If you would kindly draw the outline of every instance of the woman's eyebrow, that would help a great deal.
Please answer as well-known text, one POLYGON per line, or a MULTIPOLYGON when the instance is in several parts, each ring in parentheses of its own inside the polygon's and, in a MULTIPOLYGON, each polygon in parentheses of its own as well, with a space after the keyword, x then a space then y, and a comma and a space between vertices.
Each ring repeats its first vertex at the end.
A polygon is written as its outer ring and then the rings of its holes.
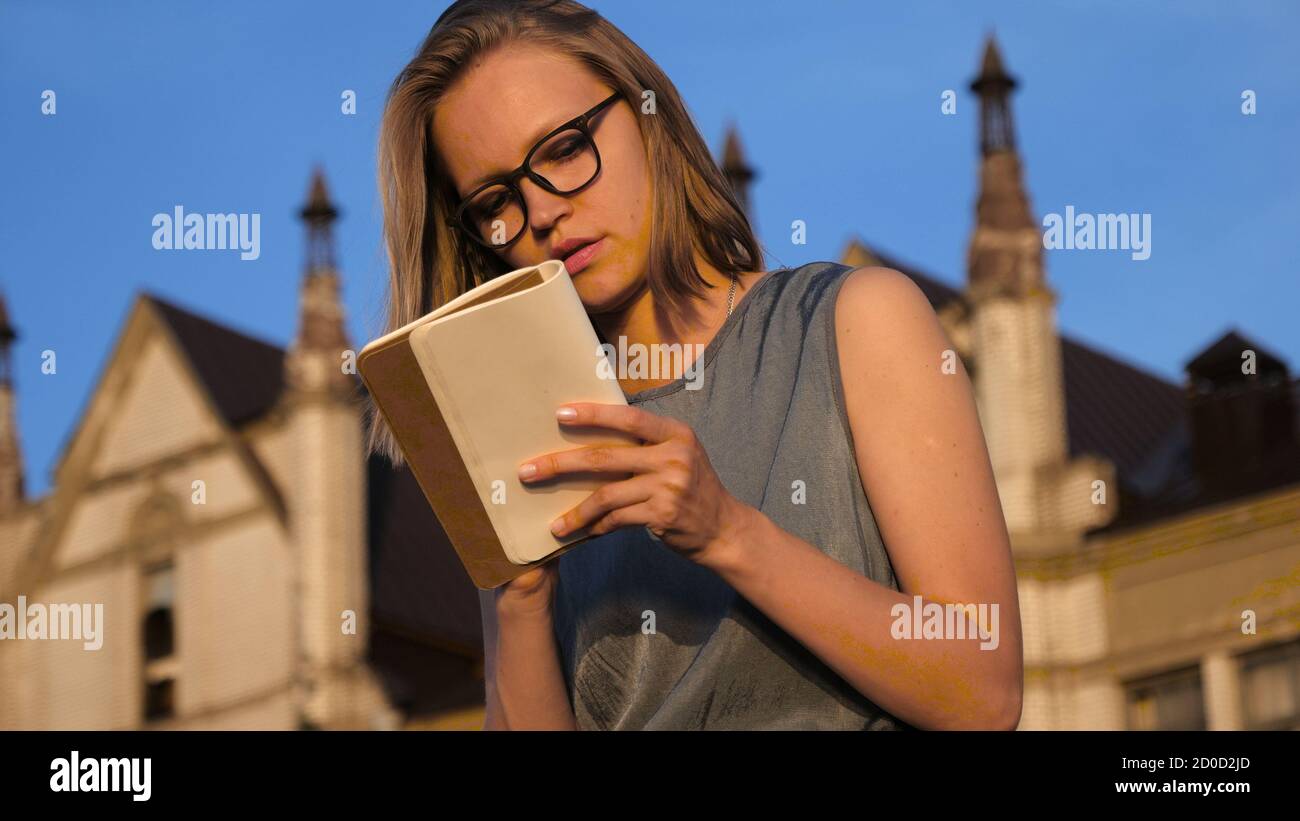
MULTIPOLYGON (((574 117, 566 120, 550 119, 533 133, 526 142, 524 152, 530 149, 546 135, 574 117)), ((467 189, 472 191, 488 180, 506 173, 506 169, 500 169, 483 174, 468 184, 467 189)), ((519 162, 523 161, 523 156, 521 152, 519 162)), ((517 167, 518 163, 513 166, 517 167)))

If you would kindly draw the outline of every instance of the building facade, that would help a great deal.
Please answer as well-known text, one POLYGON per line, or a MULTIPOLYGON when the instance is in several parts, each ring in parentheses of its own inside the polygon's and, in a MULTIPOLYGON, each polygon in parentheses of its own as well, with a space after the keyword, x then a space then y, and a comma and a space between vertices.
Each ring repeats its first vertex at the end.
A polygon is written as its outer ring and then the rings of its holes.
POLYGON ((446 570, 459 568, 440 540, 442 533, 410 476, 364 454, 365 396, 347 357, 355 353, 344 328, 330 229, 336 213, 318 173, 302 215, 309 239, 297 334, 287 353, 146 293, 137 297, 98 385, 57 463, 52 492, 36 501, 23 498, 9 348, 15 332, 4 316, 5 371, 0 394, 0 602, 25 605, 27 618, 53 604, 102 605, 101 646, 92 650, 73 640, 0 640, 0 727, 21 729, 240 728, 303 729, 481 725, 482 686, 477 597, 471 584, 454 585, 446 570), (445 580, 443 592, 419 584, 427 576, 445 580))

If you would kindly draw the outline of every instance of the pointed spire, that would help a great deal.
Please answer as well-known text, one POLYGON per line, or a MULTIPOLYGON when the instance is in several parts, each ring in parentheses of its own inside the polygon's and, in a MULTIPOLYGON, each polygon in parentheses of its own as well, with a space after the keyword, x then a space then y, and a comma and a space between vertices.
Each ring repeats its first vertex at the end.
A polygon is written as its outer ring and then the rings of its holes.
POLYGON ((1009 97, 1017 85, 1016 79, 1005 71, 1001 54, 993 34, 989 34, 986 43, 980 75, 971 82, 970 87, 981 99, 981 152, 985 156, 998 151, 1015 151, 1014 126, 1011 115, 1009 97))
POLYGON ((6 303, 3 293, 0 293, 0 385, 11 385, 12 374, 11 365, 11 345, 17 338, 17 334, 10 322, 6 303))
POLYGON ((1043 268, 1041 234, 1032 214, 1023 183, 1019 156, 1017 150, 1009 96, 1018 83, 1006 70, 996 40, 990 33, 984 49, 980 75, 971 82, 971 89, 979 95, 981 104, 980 133, 981 165, 975 230, 968 253, 968 279, 971 298, 980 299, 987 295, 1023 295, 1047 290, 1043 268))
POLYGON ((728 126, 724 144, 721 168, 726 178, 747 216, 750 217, 750 208, 749 185, 756 175, 754 169, 747 163, 735 123, 728 126))
MULTIPOLYGON (((987 86, 991 86, 995 84, 1004 84, 1010 88, 1014 88, 1016 81, 1005 71, 1000 51, 994 33, 990 32, 986 39, 985 51, 982 64, 981 75, 975 82, 987 86)), ((981 88, 977 87, 973 89, 978 92, 981 88)))
POLYGON ((0 517, 7 515, 22 505, 25 495, 23 465, 19 443, 15 406, 16 400, 12 377, 12 343, 19 337, 10 322, 4 295, 0 292, 0 517))
POLYGON ((728 128, 725 138, 723 156, 723 168, 747 169, 747 165, 736 127, 733 122, 728 128))
POLYGON ((340 213, 330 201, 323 171, 319 166, 314 171, 307 204, 300 210, 300 216, 307 226, 307 248, 305 262, 307 272, 311 273, 318 270, 333 269, 335 264, 332 230, 333 224, 340 213))
POLYGON ((307 202, 299 213, 306 226, 305 274, 301 288, 299 329, 286 361, 286 377, 291 387, 302 390, 348 390, 354 382, 342 369, 344 351, 351 349, 346 333, 333 245, 332 227, 339 213, 330 200, 323 171, 318 167, 313 174, 307 202))

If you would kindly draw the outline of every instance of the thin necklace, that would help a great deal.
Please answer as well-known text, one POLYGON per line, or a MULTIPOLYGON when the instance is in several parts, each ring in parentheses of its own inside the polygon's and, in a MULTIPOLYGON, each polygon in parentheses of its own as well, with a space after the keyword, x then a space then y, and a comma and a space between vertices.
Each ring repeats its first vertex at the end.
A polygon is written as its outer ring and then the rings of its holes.
POLYGON ((733 271, 731 279, 731 283, 728 296, 727 313, 727 317, 729 318, 733 309, 733 301, 737 283, 737 276, 733 271))

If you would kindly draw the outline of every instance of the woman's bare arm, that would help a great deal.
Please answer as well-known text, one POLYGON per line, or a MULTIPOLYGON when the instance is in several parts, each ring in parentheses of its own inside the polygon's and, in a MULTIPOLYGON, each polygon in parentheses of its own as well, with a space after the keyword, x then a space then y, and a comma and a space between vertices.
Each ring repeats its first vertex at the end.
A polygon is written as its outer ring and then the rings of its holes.
POLYGON ((715 569, 747 599, 878 705, 916 727, 939 729, 1015 729, 1020 719, 1023 687, 1022 641, 1017 591, 1009 539, 970 383, 959 361, 951 372, 940 369, 952 347, 922 292, 901 273, 879 268, 855 270, 841 288, 836 313, 837 342, 847 411, 861 477, 901 590, 892 590, 856 572, 751 508, 747 523, 716 552, 715 569), (991 616, 989 624, 976 623, 979 613, 962 612, 965 638, 935 641, 915 640, 896 627, 911 625, 918 595, 924 611, 950 604, 966 604, 991 616))
POLYGON ((576 720, 570 707, 553 631, 550 607, 538 610, 522 610, 499 605, 496 591, 479 590, 484 638, 485 730, 510 730, 533 729, 576 730, 576 720))
POLYGON ((495 680, 496 674, 497 634, 499 629, 496 616, 494 591, 479 589, 479 594, 484 643, 485 718, 483 730, 499 730, 508 729, 504 722, 502 710, 497 693, 495 680))

